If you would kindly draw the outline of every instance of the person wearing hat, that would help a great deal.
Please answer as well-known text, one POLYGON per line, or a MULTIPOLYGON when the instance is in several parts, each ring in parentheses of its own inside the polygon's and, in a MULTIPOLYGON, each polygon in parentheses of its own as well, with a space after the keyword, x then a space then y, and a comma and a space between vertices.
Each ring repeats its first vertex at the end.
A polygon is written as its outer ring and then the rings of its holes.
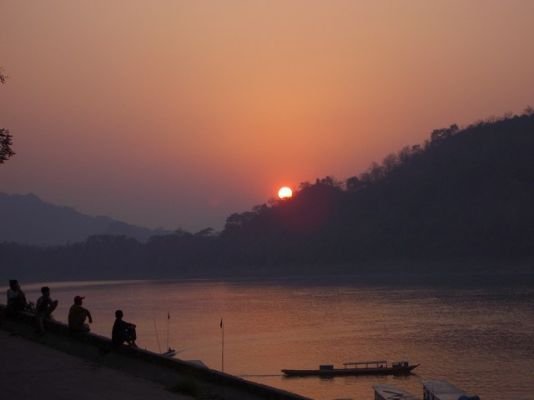
POLYGON ((74 304, 70 308, 68 318, 68 325, 70 330, 74 332, 89 332, 90 330, 89 325, 85 321, 87 318, 89 323, 93 323, 92 317, 90 311, 83 307, 82 305, 84 297, 80 296, 74 296, 74 304))

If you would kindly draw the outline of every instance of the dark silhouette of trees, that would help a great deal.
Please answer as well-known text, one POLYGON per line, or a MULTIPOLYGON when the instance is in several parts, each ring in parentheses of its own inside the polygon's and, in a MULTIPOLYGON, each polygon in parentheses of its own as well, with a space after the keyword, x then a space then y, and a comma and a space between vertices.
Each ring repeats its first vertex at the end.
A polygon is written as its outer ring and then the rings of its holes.
POLYGON ((12 141, 12 136, 6 128, 0 128, 0 165, 6 161, 15 154, 11 147, 13 142, 12 141))
POLYGON ((363 184, 362 180, 355 176, 346 179, 345 186, 347 191, 352 192, 356 191, 364 187, 364 182, 363 184))
POLYGON ((455 123, 448 128, 440 129, 433 130, 430 136, 431 144, 434 144, 441 141, 445 140, 449 138, 458 132, 458 127, 455 123))
POLYGON ((460 129, 457 125, 435 130, 423 145, 407 146, 385 157, 382 163, 374 163, 365 171, 342 182, 328 176, 315 181, 301 183, 290 200, 270 200, 247 211, 230 215, 222 232, 218 233, 209 228, 193 234, 179 229, 171 235, 154 236, 145 244, 123 237, 92 236, 86 242, 51 248, 38 248, 5 243, 0 245, 0 253, 10 266, 38 265, 74 277, 96 274, 100 277, 195 277, 327 272, 336 264, 350 271, 360 270, 365 265, 383 266, 393 262, 421 262, 425 265, 433 261, 450 264, 459 260, 491 261, 496 260, 532 260, 534 255, 534 111, 530 107, 521 115, 512 115, 479 122, 460 129))
MULTIPOLYGON (((15 155, 15 153, 12 149, 13 140, 12 142, 12 136, 8 130, 4 128, 0 128, 0 165, 6 161, 11 157, 15 155)), ((0 84, 5 84, 7 77, 0 67, 0 84)))
POLYGON ((529 203, 534 202, 534 112, 528 108, 523 115, 509 115, 476 123, 461 129, 455 123, 447 128, 434 130, 424 145, 407 146, 385 157, 382 163, 374 163, 360 175, 348 178, 342 185, 330 176, 301 184, 291 200, 254 207, 252 211, 230 215, 221 236, 238 256, 235 262, 262 263, 341 263, 384 258, 391 259, 447 259, 453 257, 518 257, 530 255, 534 236, 534 212, 529 203))

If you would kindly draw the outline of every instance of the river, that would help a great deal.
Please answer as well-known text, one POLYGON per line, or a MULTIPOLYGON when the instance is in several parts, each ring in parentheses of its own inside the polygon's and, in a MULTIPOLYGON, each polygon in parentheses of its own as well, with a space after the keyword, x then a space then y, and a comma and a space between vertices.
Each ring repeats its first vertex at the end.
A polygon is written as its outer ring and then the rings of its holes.
MULTIPOLYGON (((168 344, 179 351, 177 357, 188 360, 199 359, 213 369, 222 369, 222 334, 224 328, 224 370, 229 373, 316 399, 340 399, 373 400, 372 384, 392 383, 421 396, 421 379, 444 379, 469 392, 478 394, 482 400, 517 399, 534 399, 534 279, 532 274, 487 276, 481 274, 423 279, 404 277, 401 281, 391 277, 362 278, 357 276, 230 281, 149 281, 49 282, 53 297, 60 301, 54 316, 64 322, 74 295, 86 296, 84 303, 94 316, 92 331, 110 337, 115 309, 122 308, 127 321, 137 324, 139 347, 163 352, 168 344), (282 377, 281 368, 316 368, 320 364, 336 364, 361 360, 406 360, 420 364, 414 375, 403 377, 338 377, 331 379, 282 377)), ((22 284, 28 298, 35 302, 40 284, 22 284)))

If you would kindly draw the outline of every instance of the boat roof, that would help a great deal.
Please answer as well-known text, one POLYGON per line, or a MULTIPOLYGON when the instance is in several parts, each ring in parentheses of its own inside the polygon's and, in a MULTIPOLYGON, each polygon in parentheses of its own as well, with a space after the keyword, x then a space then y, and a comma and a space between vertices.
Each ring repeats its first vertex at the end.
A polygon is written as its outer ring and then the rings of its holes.
POLYGON ((456 400, 463 395, 468 395, 464 391, 458 388, 447 381, 443 380, 423 380, 423 387, 434 395, 441 400, 456 400))
POLYGON ((344 365, 352 365, 371 364, 387 364, 387 361, 383 360, 381 361, 364 361, 348 362, 342 364, 344 365))
POLYGON ((393 385, 387 384, 378 384, 373 386, 374 391, 382 398, 385 400, 419 400, 416 396, 408 392, 393 385))

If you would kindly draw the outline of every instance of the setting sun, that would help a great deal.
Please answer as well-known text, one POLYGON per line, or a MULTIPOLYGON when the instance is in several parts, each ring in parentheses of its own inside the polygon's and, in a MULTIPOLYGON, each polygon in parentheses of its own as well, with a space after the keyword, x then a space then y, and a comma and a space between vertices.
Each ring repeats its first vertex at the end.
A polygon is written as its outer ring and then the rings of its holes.
POLYGON ((293 193, 291 188, 286 186, 282 187, 281 187, 278 192, 278 197, 281 199, 287 199, 292 197, 293 193))

